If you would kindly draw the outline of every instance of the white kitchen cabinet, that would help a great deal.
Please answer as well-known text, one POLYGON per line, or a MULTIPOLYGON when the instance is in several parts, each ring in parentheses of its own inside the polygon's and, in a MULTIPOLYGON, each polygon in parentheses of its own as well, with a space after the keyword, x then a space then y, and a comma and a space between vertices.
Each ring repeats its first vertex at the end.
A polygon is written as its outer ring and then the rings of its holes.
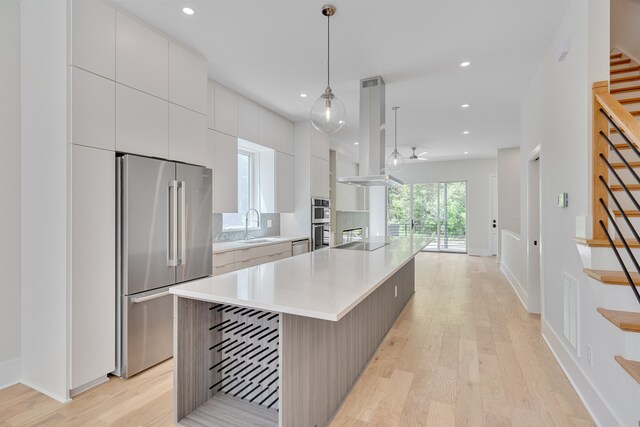
POLYGON ((276 131, 277 133, 276 140, 277 138, 276 150, 291 155, 295 155, 295 150, 294 127, 293 123, 283 117, 277 116, 277 127, 276 131))
POLYGON ((169 159, 199 165, 206 165, 208 161, 207 120, 206 116, 191 110, 169 103, 169 159))
POLYGON ((217 131, 209 130, 209 142, 213 148, 210 152, 213 156, 212 164, 213 164, 213 202, 212 210, 216 213, 234 213, 238 211, 238 143, 237 138, 217 131))
POLYGON ((116 81, 123 84, 167 100, 168 96, 168 60, 169 42, 164 36, 148 27, 135 19, 119 11, 116 15, 116 81))
POLYGON ((169 101, 202 114, 207 114, 207 64, 204 58, 170 41, 169 46, 169 72, 168 76, 169 80, 169 101))
POLYGON ((276 151, 275 156, 275 212, 282 213, 290 213, 295 211, 294 198, 295 190, 294 157, 290 155, 276 151))
POLYGON ((115 163, 115 154, 108 151, 80 146, 72 146, 72 243, 71 254, 72 258, 71 283, 71 390, 105 376, 115 369, 115 261, 115 163))
POLYGON ((315 156, 311 156, 311 197, 320 197, 329 198, 329 161, 319 158, 315 156))
POLYGON ((278 120, 279 116, 270 111, 264 108, 260 108, 260 132, 259 141, 254 142, 259 142, 259 144, 273 149, 277 149, 277 132, 278 120))
POLYGON ((313 127, 313 125, 309 124, 311 132, 310 138, 311 146, 311 153, 312 155, 328 161, 329 159, 329 137, 324 133, 319 131, 313 127))
POLYGON ((248 141, 260 144, 260 111, 261 107, 246 98, 238 97, 238 137, 248 141))
POLYGON ((213 129, 231 136, 238 136, 238 96, 232 91, 227 88, 216 83, 214 83, 214 99, 213 122, 213 129))
POLYGON ((113 81, 72 66, 72 127, 71 140, 73 144, 81 145, 115 151, 115 111, 116 85, 113 81))
POLYGON ((116 88, 116 151, 168 159, 168 102, 117 83, 116 88))
POLYGON ((212 81, 208 81, 207 84, 207 127, 210 129, 215 129, 214 113, 215 111, 215 86, 212 81))
POLYGON ((74 0, 71 5, 72 34, 71 45, 72 65, 110 79, 115 79, 116 46, 116 10, 106 2, 95 0, 74 0))
POLYGON ((283 242, 267 245, 261 245, 223 252, 213 253, 213 276, 250 267, 291 257, 292 253, 292 242, 283 242))

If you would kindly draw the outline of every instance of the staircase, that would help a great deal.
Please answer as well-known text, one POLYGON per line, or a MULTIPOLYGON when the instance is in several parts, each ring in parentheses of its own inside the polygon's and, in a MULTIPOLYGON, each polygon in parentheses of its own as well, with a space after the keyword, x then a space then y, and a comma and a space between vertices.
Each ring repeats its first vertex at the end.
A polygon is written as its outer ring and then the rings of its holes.
POLYGON ((614 354, 614 359, 629 377, 640 384, 640 281, 640 185, 640 100, 640 65, 615 48, 610 55, 610 82, 597 82, 593 89, 593 150, 592 154, 593 172, 593 218, 591 239, 576 239, 586 274, 598 301, 603 306, 596 308, 605 321, 610 322, 624 337, 624 354, 614 354))

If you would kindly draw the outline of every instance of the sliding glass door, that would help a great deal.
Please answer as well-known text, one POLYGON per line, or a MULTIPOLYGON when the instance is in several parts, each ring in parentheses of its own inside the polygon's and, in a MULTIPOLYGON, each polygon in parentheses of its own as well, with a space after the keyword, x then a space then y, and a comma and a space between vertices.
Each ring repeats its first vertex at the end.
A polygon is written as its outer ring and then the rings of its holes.
POLYGON ((431 242, 424 250, 455 252, 466 252, 466 182, 439 182, 441 183, 411 184, 388 188, 388 235, 395 236, 419 235, 432 238, 431 242))

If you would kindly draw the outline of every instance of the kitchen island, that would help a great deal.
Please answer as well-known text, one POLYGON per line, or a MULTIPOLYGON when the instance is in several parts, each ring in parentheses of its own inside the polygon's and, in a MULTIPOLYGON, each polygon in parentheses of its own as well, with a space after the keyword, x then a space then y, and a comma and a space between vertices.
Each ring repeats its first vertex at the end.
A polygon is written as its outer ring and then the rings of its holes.
POLYGON ((414 257, 430 241, 424 238, 403 238, 371 239, 371 244, 389 243, 371 251, 333 248, 313 252, 210 278, 198 280, 173 288, 174 300, 174 420, 183 425, 239 425, 323 426, 328 424, 400 312, 414 293, 414 257))

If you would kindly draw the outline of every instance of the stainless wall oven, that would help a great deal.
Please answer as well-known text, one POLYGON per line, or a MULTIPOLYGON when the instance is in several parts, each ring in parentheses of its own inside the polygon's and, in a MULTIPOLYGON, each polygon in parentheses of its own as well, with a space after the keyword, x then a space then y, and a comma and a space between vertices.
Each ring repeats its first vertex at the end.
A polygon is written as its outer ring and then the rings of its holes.
POLYGON ((312 200, 311 213, 312 211, 312 224, 319 223, 326 223, 330 222, 330 201, 324 198, 314 197, 312 200))
POLYGON ((329 223, 317 223, 312 225, 312 250, 316 250, 324 248, 328 248, 330 244, 330 239, 331 227, 329 223))

